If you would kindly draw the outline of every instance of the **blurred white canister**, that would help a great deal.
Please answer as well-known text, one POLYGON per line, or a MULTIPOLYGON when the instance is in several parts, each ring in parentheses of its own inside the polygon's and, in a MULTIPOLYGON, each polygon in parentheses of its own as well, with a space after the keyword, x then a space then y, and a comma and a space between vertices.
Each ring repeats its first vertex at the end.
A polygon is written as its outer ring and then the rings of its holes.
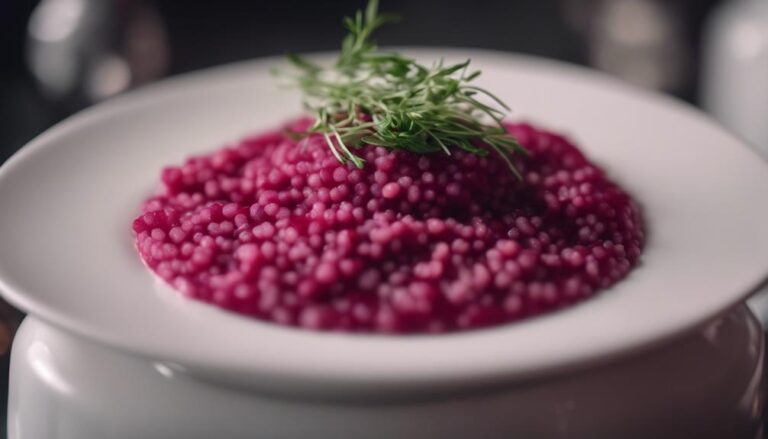
MULTIPOLYGON (((705 30, 702 79, 702 102, 705 109, 732 131, 752 144, 759 153, 768 160, 768 0, 726 0, 711 16, 705 30)), ((764 327, 768 329, 768 286, 749 300, 749 305, 761 321, 764 327)))
POLYGON ((702 100, 705 109, 731 130, 755 146, 764 156, 768 157, 768 0, 728 0, 714 11, 705 29, 705 42, 703 55, 702 100))

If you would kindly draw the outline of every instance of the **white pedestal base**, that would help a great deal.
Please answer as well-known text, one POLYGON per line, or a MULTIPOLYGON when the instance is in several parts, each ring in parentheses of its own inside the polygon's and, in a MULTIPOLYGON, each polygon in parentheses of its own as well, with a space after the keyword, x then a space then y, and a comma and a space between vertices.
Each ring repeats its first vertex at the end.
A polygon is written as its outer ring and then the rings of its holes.
POLYGON ((285 399, 225 388, 176 374, 164 366, 84 341, 46 325, 30 317, 25 320, 15 340, 12 353, 8 426, 10 439, 75 439, 182 438, 186 439, 265 438, 357 439, 390 438, 489 438, 700 437, 756 438, 760 429, 763 338, 759 325, 743 305, 690 335, 652 350, 591 369, 506 387, 479 390, 471 395, 451 395, 428 401, 399 401, 371 404, 285 399))

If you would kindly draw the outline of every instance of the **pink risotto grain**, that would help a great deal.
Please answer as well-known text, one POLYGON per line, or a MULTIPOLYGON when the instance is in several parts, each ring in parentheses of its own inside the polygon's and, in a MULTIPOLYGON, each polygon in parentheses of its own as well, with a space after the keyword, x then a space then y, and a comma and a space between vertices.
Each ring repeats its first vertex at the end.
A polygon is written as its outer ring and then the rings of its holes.
MULTIPOLYGON (((206 156, 189 158, 183 166, 165 168, 159 193, 144 203, 141 214, 133 223, 137 248, 145 264, 183 295, 258 319, 316 330, 411 333, 457 331, 516 321, 573 304, 622 279, 639 259, 644 235, 640 214, 633 200, 565 138, 525 124, 509 124, 508 129, 531 154, 515 159, 524 179, 520 182, 500 159, 457 152, 450 158, 439 154, 422 156, 371 146, 358 150, 367 163, 362 170, 340 164, 317 135, 296 142, 278 130, 250 138, 206 156)), ((302 119, 289 125, 292 130, 306 129, 308 121, 302 119)))

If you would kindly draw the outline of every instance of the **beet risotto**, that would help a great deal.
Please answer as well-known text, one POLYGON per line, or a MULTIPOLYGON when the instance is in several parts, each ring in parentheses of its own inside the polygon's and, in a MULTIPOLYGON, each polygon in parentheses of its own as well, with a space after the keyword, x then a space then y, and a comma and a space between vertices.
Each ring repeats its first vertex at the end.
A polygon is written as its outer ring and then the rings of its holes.
POLYGON ((435 333, 483 327, 515 321, 575 303, 622 279, 639 259, 644 235, 638 209, 632 199, 563 137, 525 125, 503 124, 506 106, 497 96, 473 83, 482 71, 469 69, 470 62, 423 64, 394 52, 379 51, 370 36, 392 16, 378 14, 377 0, 371 0, 366 10, 344 20, 348 32, 336 62, 328 68, 296 55, 288 57, 295 71, 285 76, 304 93, 304 106, 314 117, 292 122, 282 129, 251 138, 207 156, 190 158, 183 166, 164 169, 159 194, 145 202, 142 213, 132 224, 141 258, 156 274, 186 296, 258 319, 311 329, 360 332, 435 333))
MULTIPOLYGON (((368 165, 359 170, 340 163, 317 134, 296 142, 279 131, 254 137, 206 156, 190 158, 183 166, 164 169, 160 194, 148 200, 133 225, 141 258, 155 273, 186 296, 262 320, 313 329, 370 332, 440 332, 469 329, 515 321, 573 304, 622 279, 638 260, 644 235, 637 207, 629 197, 563 137, 525 125, 508 125, 508 129, 530 153, 514 162, 524 178, 516 178, 503 161, 459 151, 452 156, 420 155, 371 146, 358 150, 368 165)), ((292 129, 306 129, 306 122, 294 122, 292 129)))

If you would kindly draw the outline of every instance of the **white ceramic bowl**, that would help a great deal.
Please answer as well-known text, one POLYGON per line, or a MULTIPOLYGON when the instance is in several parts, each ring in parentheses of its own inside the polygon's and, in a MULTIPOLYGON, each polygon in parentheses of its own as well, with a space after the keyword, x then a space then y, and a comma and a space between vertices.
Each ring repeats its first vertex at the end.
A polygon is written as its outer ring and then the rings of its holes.
POLYGON ((99 105, 65 121, 34 140, 0 169, 0 289, 9 301, 42 320, 80 336, 143 357, 164 362, 221 381, 277 392, 373 398, 468 388, 495 382, 517 382, 559 371, 569 371, 660 343, 706 322, 741 301, 763 281, 768 270, 768 206, 763 195, 768 186, 768 167, 739 141, 702 114, 678 101, 636 89, 582 68, 527 57, 472 50, 419 49, 407 51, 418 58, 466 59, 485 72, 479 81, 514 107, 513 119, 529 120, 567 135, 637 198, 643 209, 649 233, 641 264, 621 283, 578 306, 513 325, 451 335, 396 337, 317 333, 290 329, 245 319, 158 289, 154 278, 141 263, 133 247, 130 224, 142 200, 153 190, 162 167, 278 124, 299 113, 299 99, 294 93, 279 90, 267 70, 280 61, 267 59, 219 68, 171 79, 99 105))

